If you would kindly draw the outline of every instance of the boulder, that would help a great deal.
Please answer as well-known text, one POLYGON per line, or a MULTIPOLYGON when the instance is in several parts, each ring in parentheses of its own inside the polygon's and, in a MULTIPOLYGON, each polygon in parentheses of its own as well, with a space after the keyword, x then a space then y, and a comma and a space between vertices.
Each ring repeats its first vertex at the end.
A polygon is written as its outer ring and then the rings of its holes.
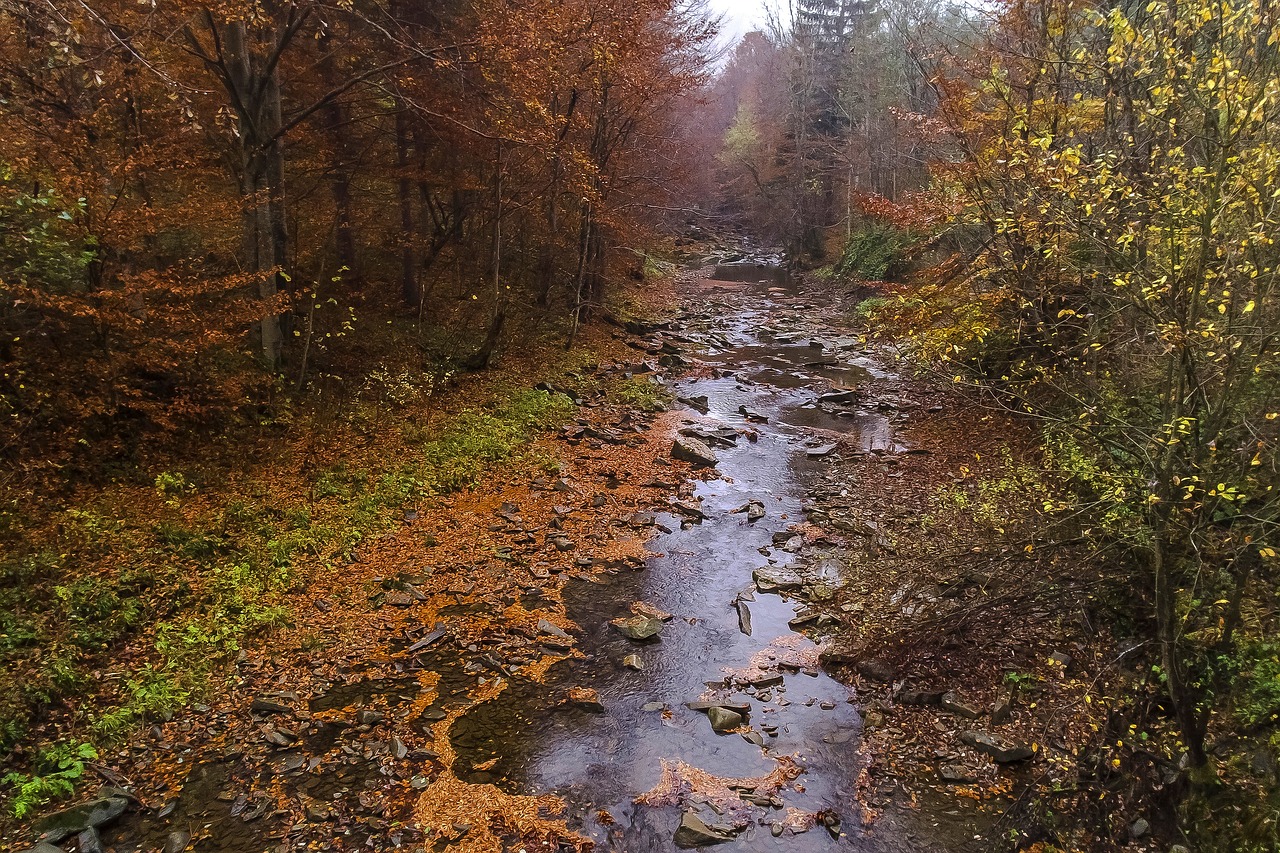
POLYGON ((706 444, 697 439, 685 436, 681 436, 674 441, 671 452, 673 458, 701 466, 712 467, 718 464, 718 457, 706 444))
POLYGON ((872 681, 888 683, 894 680, 896 673, 896 668, 886 660, 878 658, 868 658, 857 662, 853 665, 859 675, 872 681))
POLYGON ((40 836, 40 840, 56 844, 69 837, 80 833, 87 829, 102 826, 115 820, 128 808, 130 800, 123 796, 108 795, 51 814, 35 822, 32 829, 40 836))
POLYGON ((792 569, 781 567, 761 567, 753 571, 753 579, 758 589, 763 592, 784 591, 801 589, 807 581, 792 569))
POLYGON ((696 814, 686 813, 681 817, 681 822, 674 835, 674 844, 683 849, 687 849, 724 843, 732 841, 734 837, 731 833, 723 832, 706 825, 696 814))
POLYGON ((706 415, 709 411, 709 398, 705 395, 698 395, 700 396, 679 397, 677 401, 700 413, 706 415))
POLYGON ((721 706, 712 706, 707 712, 712 730, 719 734, 725 734, 734 730, 744 724, 746 718, 737 712, 721 706))
POLYGON ((988 732, 976 731, 965 731, 960 734, 960 740, 977 751, 989 756, 998 763, 1012 763, 1029 759, 1034 756, 1034 750, 1026 744, 1012 741, 988 732))
POLYGON ((663 628, 665 623, 661 620, 642 615, 636 615, 629 617, 622 617, 612 620, 610 623, 618 633, 633 641, 641 641, 650 639, 657 636, 663 628))

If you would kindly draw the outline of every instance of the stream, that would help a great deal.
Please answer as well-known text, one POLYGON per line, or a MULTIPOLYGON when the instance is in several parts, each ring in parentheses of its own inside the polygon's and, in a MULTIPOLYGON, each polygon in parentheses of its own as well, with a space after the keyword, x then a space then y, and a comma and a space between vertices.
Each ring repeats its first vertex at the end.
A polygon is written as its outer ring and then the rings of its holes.
MULTIPOLYGON (((515 683, 500 700, 475 707, 456 723, 450 735, 460 758, 456 765, 485 767, 462 777, 473 782, 492 782, 513 793, 554 793, 570 805, 570 825, 608 851, 665 851, 693 845, 677 835, 684 811, 724 838, 724 849, 810 851, 850 846, 863 850, 961 849, 953 844, 936 847, 938 815, 873 824, 864 812, 857 782, 867 760, 859 751, 861 720, 853 692, 820 670, 816 644, 796 632, 807 616, 803 601, 779 593, 797 572, 835 587, 843 567, 834 545, 811 544, 788 528, 803 523, 806 487, 820 478, 836 433, 841 453, 895 451, 895 415, 849 405, 836 408, 814 404, 822 394, 850 392, 870 378, 892 378, 852 339, 801 333, 787 318, 810 310, 779 267, 735 264, 688 285, 690 306, 681 324, 684 340, 701 342, 704 369, 671 383, 673 396, 696 405, 684 411, 686 430, 713 438, 737 435, 715 447, 718 477, 697 483, 695 495, 705 519, 661 512, 646 571, 613 575, 600 583, 577 581, 566 589, 567 614, 583 628, 584 660, 568 660, 552 670, 549 684, 515 683), (610 626, 637 600, 674 615, 658 638, 641 644, 625 638, 610 626), (748 707, 747 729, 720 735, 713 731, 706 711, 686 707, 699 702, 748 707), (557 708, 553 699, 572 686, 596 689, 605 712, 557 708), (758 781, 788 770, 799 775, 778 786, 758 781), (751 521, 744 509, 755 500, 764 515, 751 521), (621 663, 638 654, 644 668, 637 672, 621 663)), ((948 833, 954 840, 966 837, 958 825, 948 833)))

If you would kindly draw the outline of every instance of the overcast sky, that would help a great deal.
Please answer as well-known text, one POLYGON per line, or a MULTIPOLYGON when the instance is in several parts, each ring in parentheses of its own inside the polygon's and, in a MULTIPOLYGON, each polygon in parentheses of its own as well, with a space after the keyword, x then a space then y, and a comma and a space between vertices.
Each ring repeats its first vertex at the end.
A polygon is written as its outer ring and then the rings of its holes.
POLYGON ((763 28, 766 18, 765 11, 765 0, 708 0, 708 5, 714 12, 724 15, 724 28, 722 34, 722 41, 732 44, 743 34, 753 29, 763 28))

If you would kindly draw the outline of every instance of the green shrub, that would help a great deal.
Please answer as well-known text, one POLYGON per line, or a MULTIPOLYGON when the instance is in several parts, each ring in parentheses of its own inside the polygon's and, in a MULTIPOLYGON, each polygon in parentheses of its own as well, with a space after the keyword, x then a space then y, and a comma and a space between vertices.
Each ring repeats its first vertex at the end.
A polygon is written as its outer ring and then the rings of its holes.
POLYGON ((881 281, 891 277, 904 258, 904 252, 911 242, 909 235, 885 225, 877 224, 852 234, 841 258, 835 266, 835 272, 841 276, 869 281, 881 281))
POLYGON ((54 799, 69 797, 74 793, 77 782, 83 777, 86 761, 95 760, 98 756, 96 749, 88 743, 73 741, 43 750, 38 757, 32 774, 12 772, 0 779, 0 783, 15 789, 11 796, 10 808, 16 818, 23 819, 40 806, 54 799))

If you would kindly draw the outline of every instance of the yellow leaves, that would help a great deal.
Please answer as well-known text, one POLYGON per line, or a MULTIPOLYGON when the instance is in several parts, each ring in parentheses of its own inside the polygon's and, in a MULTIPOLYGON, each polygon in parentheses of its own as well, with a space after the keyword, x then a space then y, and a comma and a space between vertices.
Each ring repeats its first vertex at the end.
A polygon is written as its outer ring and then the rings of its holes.
POLYGON ((1262 558, 1269 559, 1274 559, 1277 555, 1275 550, 1269 547, 1264 547, 1259 549, 1259 554, 1262 558))

